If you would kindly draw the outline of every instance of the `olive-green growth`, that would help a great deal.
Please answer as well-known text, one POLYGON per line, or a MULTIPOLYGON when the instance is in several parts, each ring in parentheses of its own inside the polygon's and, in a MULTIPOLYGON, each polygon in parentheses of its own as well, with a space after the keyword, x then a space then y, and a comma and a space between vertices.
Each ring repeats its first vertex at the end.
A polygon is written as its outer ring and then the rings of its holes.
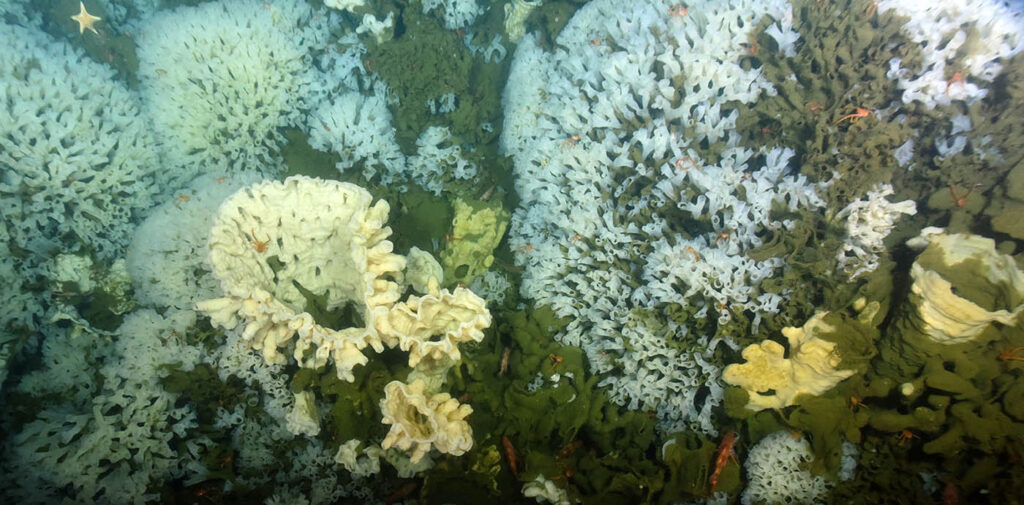
POLYGON ((780 145, 795 148, 800 170, 814 181, 832 181, 822 194, 830 209, 840 209, 878 183, 890 181, 895 165, 893 151, 913 135, 913 130, 893 117, 879 117, 878 110, 886 107, 900 92, 895 81, 886 76, 889 60, 899 57, 905 66, 916 68, 920 59, 918 51, 901 30, 904 20, 887 11, 872 19, 863 14, 869 2, 854 0, 829 2, 795 1, 793 26, 801 33, 795 56, 789 57, 777 50, 775 40, 764 32, 773 21, 766 16, 750 43, 749 66, 761 65, 765 76, 777 90, 777 96, 763 98, 750 106, 742 108, 737 125, 750 145, 780 145))
POLYGON ((512 58, 507 58, 501 63, 484 61, 481 56, 473 56, 457 32, 444 29, 434 18, 422 15, 420 6, 416 4, 404 9, 397 21, 403 28, 392 41, 369 47, 364 63, 368 70, 381 76, 398 102, 391 106, 397 141, 407 155, 416 151, 415 140, 430 125, 447 126, 457 138, 469 145, 483 146, 497 138, 497 131, 488 132, 480 127, 485 123, 500 125, 500 98, 503 70, 512 58), (455 110, 445 114, 431 114, 427 102, 437 102, 441 96, 450 93, 455 95, 455 110))

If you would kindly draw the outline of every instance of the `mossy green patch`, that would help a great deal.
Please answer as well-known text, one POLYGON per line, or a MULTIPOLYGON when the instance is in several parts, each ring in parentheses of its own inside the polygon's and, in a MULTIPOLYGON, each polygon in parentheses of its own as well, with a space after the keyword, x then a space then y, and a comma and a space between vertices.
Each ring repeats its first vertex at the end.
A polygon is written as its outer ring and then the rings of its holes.
MULTIPOLYGON (((460 458, 446 458, 433 467, 424 478, 422 495, 428 498, 423 503, 436 504, 477 504, 495 500, 502 497, 498 484, 502 464, 500 451, 497 446, 491 445, 481 446, 479 444, 460 458)), ((507 500, 514 497, 510 495, 503 497, 507 500)))
POLYGON ((934 462, 915 457, 908 457, 912 452, 911 448, 905 444, 900 446, 898 439, 890 434, 882 437, 871 436, 859 445, 856 457, 857 467, 854 479, 838 482, 825 499, 825 503, 833 504, 884 505, 899 505, 909 503, 935 503, 933 496, 926 491, 922 475, 929 475, 935 471, 934 462))
MULTIPOLYGON (((683 432, 668 438, 662 445, 658 454, 659 458, 668 468, 668 474, 664 483, 664 497, 690 496, 704 497, 712 494, 710 479, 713 473, 718 450, 718 445, 704 437, 692 432, 683 432)), ((736 457, 731 457, 723 468, 713 492, 735 493, 740 488, 740 476, 739 465, 735 463, 736 457)))
POLYGON ((169 392, 177 394, 188 400, 195 408, 199 424, 206 429, 211 429, 217 417, 217 412, 221 409, 230 412, 244 399, 245 384, 242 380, 232 375, 225 380, 221 380, 216 370, 206 363, 202 363, 187 371, 183 370, 177 365, 167 365, 163 367, 169 372, 160 381, 163 388, 169 392))
POLYGON ((453 211, 450 205, 445 199, 439 198, 417 187, 411 187, 407 192, 395 195, 397 203, 391 206, 390 222, 394 232, 391 238, 397 251, 407 251, 414 246, 437 255, 445 245, 444 237, 448 232, 453 215, 453 211))
POLYGON ((583 2, 562 0, 544 2, 532 11, 525 24, 527 32, 539 31, 539 42, 541 46, 549 49, 555 46, 555 40, 583 2))
POLYGON ((586 503, 635 503, 652 502, 662 495, 667 468, 649 457, 655 441, 654 418, 647 413, 626 411, 610 403, 603 388, 598 387, 599 378, 588 373, 583 353, 579 348, 562 346, 551 339, 568 321, 558 319, 549 308, 532 311, 503 312, 497 316, 496 336, 465 352, 462 377, 453 384, 454 392, 471 398, 475 413, 468 419, 474 430, 477 447, 501 447, 504 459, 498 482, 502 489, 517 489, 538 475, 552 481, 586 503), (505 437, 518 456, 518 479, 511 473, 504 441, 505 437))
POLYGON ((1010 203, 1006 203, 1001 206, 997 212, 995 212, 991 220, 992 229, 997 232, 1005 234, 1019 241, 1024 241, 1024 204, 1010 203))
MULTIPOLYGON (((341 175, 335 165, 341 160, 336 154, 319 151, 310 146, 306 137, 300 130, 288 129, 283 132, 287 143, 280 150, 287 169, 285 176, 302 175, 331 180, 342 180, 341 175)), ((366 180, 358 180, 361 176, 353 174, 361 174, 361 170, 351 170, 344 179, 362 185, 366 185, 366 180)))
MULTIPOLYGON (((972 129, 968 138, 972 141, 965 156, 950 160, 954 166, 945 168, 957 168, 959 178, 949 180, 963 188, 974 188, 974 192, 987 197, 987 205, 980 213, 993 218, 989 224, 995 231, 1007 234, 1017 240, 1018 250, 1024 242, 1024 233, 1018 220, 1014 223, 1012 217, 1020 213, 1020 207, 1024 203, 1024 124, 1024 56, 1018 53, 1003 62, 1003 70, 993 83, 987 96, 967 109, 966 113, 971 121, 972 129), (972 163, 962 163, 960 158, 971 158, 972 163)), ((984 220, 975 219, 968 222, 968 230, 978 232, 985 231, 984 220)))
MULTIPOLYGON (((1016 400, 1024 389, 1024 366, 1012 359, 1014 350, 1024 343, 1024 331, 1014 326, 990 325, 970 342, 955 344, 938 343, 926 337, 916 323, 916 303, 912 297, 899 299, 901 306, 894 314, 878 344, 879 356, 873 362, 862 389, 851 389, 850 394, 860 396, 855 419, 860 424, 866 414, 867 424, 859 430, 866 443, 884 440, 908 466, 939 463, 949 474, 962 477, 954 484, 962 495, 974 495, 993 478, 1006 478, 1005 470, 993 471, 992 463, 1020 454, 1024 425, 1016 400)), ((976 267, 967 266, 955 275, 956 283, 968 285, 984 282, 976 267)), ((927 264, 941 263, 941 257, 929 252, 918 259, 927 264)), ((874 485, 885 488, 885 475, 873 473, 864 478, 874 479, 874 485)), ((985 297, 984 289, 966 288, 961 293, 985 297)), ((869 458, 862 444, 859 459, 869 458)), ((837 491, 846 489, 848 485, 840 485, 837 491)))
POLYGON ((756 30, 756 53, 752 50, 749 64, 760 67, 778 92, 776 96, 764 97, 748 107, 742 107, 737 125, 750 145, 780 145, 795 148, 800 170, 815 181, 832 181, 822 194, 830 209, 838 209, 862 195, 875 184, 890 181, 893 168, 893 151, 912 136, 912 130, 893 117, 880 117, 877 111, 885 107, 899 92, 894 81, 886 77, 889 60, 899 58, 912 69, 920 60, 918 52, 901 30, 904 20, 887 11, 873 19, 852 13, 864 13, 869 2, 858 0, 823 2, 804 0, 793 3, 794 26, 799 32, 801 41, 794 56, 788 57, 777 49, 774 39, 764 31, 774 21, 766 16, 756 30), (870 111, 864 116, 855 115, 859 108, 870 111))
POLYGON ((414 152, 416 138, 431 124, 448 126, 454 135, 469 145, 481 146, 496 140, 496 134, 480 128, 483 123, 500 124, 500 96, 504 64, 488 63, 472 56, 458 33, 443 29, 436 20, 422 14, 419 5, 402 10, 400 22, 404 30, 391 42, 370 47, 365 58, 367 69, 380 75, 385 81, 398 102, 392 106, 397 142, 407 154, 414 152), (431 114, 427 104, 448 93, 455 94, 456 110, 444 115, 431 114))
POLYGON ((369 358, 368 364, 353 368, 353 381, 349 382, 339 379, 333 367, 328 366, 318 369, 298 369, 293 375, 291 389, 295 392, 310 390, 322 401, 330 405, 330 409, 325 412, 323 428, 331 442, 339 444, 352 439, 367 441, 381 441, 388 429, 381 422, 380 400, 384 398, 384 386, 394 380, 404 381, 408 374, 407 354, 396 350, 386 350, 378 355, 369 350, 365 350, 369 358))

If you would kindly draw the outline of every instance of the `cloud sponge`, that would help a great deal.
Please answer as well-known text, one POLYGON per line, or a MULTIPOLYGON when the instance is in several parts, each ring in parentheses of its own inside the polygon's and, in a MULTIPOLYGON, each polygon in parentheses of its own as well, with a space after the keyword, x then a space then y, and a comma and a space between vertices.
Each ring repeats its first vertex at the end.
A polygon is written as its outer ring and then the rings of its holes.
POLYGON ((257 2, 246 0, 226 0, 159 12, 138 33, 139 78, 146 105, 153 117, 153 127, 167 143, 167 151, 171 159, 197 172, 211 166, 274 169, 278 146, 285 140, 277 128, 284 126, 298 126, 304 116, 305 102, 316 77, 309 55, 327 42, 328 15, 317 14, 304 2, 257 2))
POLYGON ((132 228, 131 219, 151 204, 151 199, 173 174, 157 162, 158 147, 141 116, 136 96, 115 79, 114 70, 91 60, 67 44, 52 39, 40 31, 0 23, 0 78, 0 208, 12 243, 41 256, 59 248, 65 251, 73 244, 85 244, 107 259, 116 256, 126 243, 132 228))
POLYGON ((809 444, 805 439, 794 437, 786 431, 779 431, 764 438, 753 447, 747 456, 745 466, 749 480, 741 499, 744 505, 764 503, 808 504, 818 502, 818 498, 828 490, 828 484, 823 477, 813 475, 801 466, 813 460, 809 444))

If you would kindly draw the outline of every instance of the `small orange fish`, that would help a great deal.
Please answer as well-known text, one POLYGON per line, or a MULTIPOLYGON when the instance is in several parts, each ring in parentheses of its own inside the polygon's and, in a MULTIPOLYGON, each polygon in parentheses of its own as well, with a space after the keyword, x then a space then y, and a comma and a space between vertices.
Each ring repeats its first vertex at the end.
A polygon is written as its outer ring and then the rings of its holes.
POLYGON ((505 347, 501 357, 499 370, 498 375, 503 376, 507 372, 508 368, 510 354, 511 348, 505 347))
POLYGON ((556 459, 562 459, 566 458, 570 456, 579 449, 583 445, 583 441, 579 440, 575 440, 565 446, 556 453, 556 459))
POLYGON ((944 489, 942 498, 943 498, 942 505, 959 505, 959 495, 958 490, 956 485, 948 481, 944 489))
POLYGON ((402 501, 414 491, 415 491, 419 484, 417 481, 413 481, 405 484, 386 497, 384 503, 391 504, 402 501))
POLYGON ((733 455, 733 451, 737 438, 735 430, 730 430, 723 438, 718 448, 715 463, 715 467, 710 479, 712 493, 715 492, 720 475, 725 465, 728 461, 729 457, 733 455))
POLYGON ((502 442, 504 450, 510 469, 517 480, 519 476, 518 462, 519 460, 515 449, 511 441, 507 436, 502 436, 502 442))

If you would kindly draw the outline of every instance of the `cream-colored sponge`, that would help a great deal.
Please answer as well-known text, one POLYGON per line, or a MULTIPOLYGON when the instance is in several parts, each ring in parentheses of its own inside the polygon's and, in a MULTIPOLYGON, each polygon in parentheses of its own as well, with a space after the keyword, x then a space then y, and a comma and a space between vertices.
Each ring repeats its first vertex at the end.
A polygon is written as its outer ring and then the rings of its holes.
MULTIPOLYGON (((373 203, 369 192, 352 184, 293 176, 282 182, 263 182, 238 191, 222 204, 210 236, 209 262, 225 296, 197 303, 197 309, 207 314, 214 325, 230 329, 242 327, 242 337, 270 363, 286 363, 282 350, 294 344, 293 354, 300 367, 319 368, 332 361, 340 380, 354 381, 353 368, 369 362, 363 351, 368 345, 380 353, 387 345, 409 352, 409 384, 396 381, 387 384, 381 406, 384 423, 392 426, 381 447, 411 450, 411 463, 420 462, 431 449, 458 456, 473 447, 472 431, 465 419, 473 410, 440 390, 449 369, 460 361, 459 343, 481 341, 492 319, 484 300, 467 289, 441 290, 437 287, 443 275, 437 261, 418 253, 412 269, 413 285, 428 293, 400 302, 406 258, 392 253, 391 230, 385 226, 389 208, 385 202, 373 203), (336 321, 348 305, 355 309, 344 327, 330 327, 310 314, 330 313, 336 321)), ((312 436, 320 430, 314 397, 309 391, 296 393, 296 407, 288 417, 288 430, 312 436)))
POLYGON ((833 327, 822 321, 828 312, 820 312, 807 321, 802 328, 787 327, 781 331, 788 338, 790 359, 785 358, 786 349, 780 344, 771 340, 748 346, 741 352, 746 363, 728 365, 723 372, 723 380, 728 384, 741 387, 749 393, 748 409, 759 411, 768 408, 778 409, 797 403, 797 397, 802 394, 818 396, 827 391, 843 380, 853 375, 855 370, 838 370, 841 360, 834 351, 837 344, 820 338, 820 334, 835 331, 833 327))
POLYGON ((389 227, 384 226, 390 208, 383 200, 371 205, 372 195, 354 184, 293 176, 282 182, 264 182, 238 191, 222 204, 210 238, 209 262, 226 297, 197 303, 197 309, 207 313, 216 325, 231 328, 244 323, 244 338, 261 351, 268 362, 283 363, 286 359, 277 352, 298 335, 294 356, 303 367, 320 367, 333 358, 339 379, 353 381, 352 368, 367 361, 360 350, 369 345, 379 351, 384 348, 373 323, 376 318, 384 317, 401 295, 400 282, 406 259, 393 253, 389 227), (313 297, 321 300, 328 312, 352 304, 364 323, 346 328, 328 328, 318 323, 305 309, 313 297))
POLYGON ((1012 257, 998 252, 992 239, 968 234, 941 234, 932 234, 926 238, 928 245, 915 262, 911 271, 913 282, 909 299, 916 309, 910 317, 916 328, 930 341, 948 345, 965 343, 975 339, 993 322, 1009 325, 1016 325, 1024 308, 1024 274, 1012 257))
POLYGON ((395 380, 385 386, 385 398, 381 400, 381 408, 383 415, 383 423, 392 426, 381 445, 385 450, 393 446, 406 451, 412 449, 410 460, 414 463, 418 462, 432 447, 443 453, 460 456, 473 447, 472 430, 465 419, 472 411, 472 406, 461 404, 447 393, 431 394, 425 391, 426 387, 424 381, 416 380, 409 385, 395 380))
POLYGON ((446 371, 462 357, 458 347, 460 343, 472 341, 479 342, 485 337, 483 331, 491 324, 491 316, 486 307, 486 301, 465 288, 460 287, 451 292, 445 290, 424 296, 410 296, 407 301, 396 304, 386 318, 377 319, 378 331, 392 347, 396 343, 404 351, 409 352, 409 366, 414 367, 421 373, 429 374, 433 371, 446 371))

